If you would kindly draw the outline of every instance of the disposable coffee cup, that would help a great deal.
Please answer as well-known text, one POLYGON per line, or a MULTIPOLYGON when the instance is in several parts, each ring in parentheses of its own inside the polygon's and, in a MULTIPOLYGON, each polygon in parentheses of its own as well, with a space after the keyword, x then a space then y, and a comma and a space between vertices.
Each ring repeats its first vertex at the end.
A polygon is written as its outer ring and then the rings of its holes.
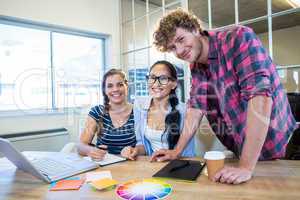
POLYGON ((225 157, 224 153, 220 151, 209 151, 205 153, 204 158, 206 161, 208 176, 209 179, 212 180, 216 173, 224 167, 224 163, 225 157))

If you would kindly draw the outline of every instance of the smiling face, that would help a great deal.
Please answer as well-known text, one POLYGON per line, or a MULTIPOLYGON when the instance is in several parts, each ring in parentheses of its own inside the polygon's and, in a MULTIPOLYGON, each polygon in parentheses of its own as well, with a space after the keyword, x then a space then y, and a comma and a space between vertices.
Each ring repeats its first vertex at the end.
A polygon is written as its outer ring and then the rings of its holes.
POLYGON ((108 98, 110 103, 115 104, 120 104, 124 103, 127 99, 128 93, 128 86, 126 82, 122 77, 122 76, 118 74, 113 74, 115 75, 108 76, 105 83, 105 94, 106 94, 108 98))
POLYGON ((148 86, 148 90, 153 99, 163 99, 169 96, 171 90, 176 88, 177 84, 176 80, 173 78, 171 76, 170 72, 165 64, 156 64, 151 70, 149 75, 148 86))
POLYGON ((199 62, 204 64, 207 63, 208 49, 208 39, 203 36, 199 33, 199 31, 194 30, 192 32, 182 28, 178 27, 176 30, 175 36, 173 38, 169 43, 167 48, 169 52, 173 52, 175 56, 190 63, 199 62))

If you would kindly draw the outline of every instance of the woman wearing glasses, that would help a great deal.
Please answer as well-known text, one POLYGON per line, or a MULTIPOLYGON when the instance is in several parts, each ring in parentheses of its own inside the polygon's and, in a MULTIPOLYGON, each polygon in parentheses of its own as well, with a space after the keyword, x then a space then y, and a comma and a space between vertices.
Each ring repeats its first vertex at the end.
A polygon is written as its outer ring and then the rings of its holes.
MULTIPOLYGON (((185 106, 183 103, 179 103, 176 93, 177 81, 177 73, 175 67, 170 63, 166 61, 159 61, 153 64, 147 77, 148 88, 151 98, 144 99, 140 102, 137 98, 135 101, 135 112, 134 114, 137 143, 136 147, 128 146, 121 151, 122 156, 132 160, 135 160, 138 155, 151 155, 156 151, 160 149, 174 149, 179 138, 183 123, 185 112, 185 106)), ((194 138, 189 143, 184 151, 183 150, 182 156, 187 157, 191 157, 195 156, 194 149, 194 138)))

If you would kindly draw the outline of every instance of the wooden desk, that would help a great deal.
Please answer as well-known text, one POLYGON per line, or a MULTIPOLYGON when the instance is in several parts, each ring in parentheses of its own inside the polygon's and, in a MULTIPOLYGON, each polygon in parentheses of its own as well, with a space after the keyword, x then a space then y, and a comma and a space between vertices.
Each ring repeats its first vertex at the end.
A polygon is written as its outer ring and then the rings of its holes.
MULTIPOLYGON (((300 198, 300 161, 294 161, 276 160, 278 161, 259 162, 257 166, 253 177, 251 181, 240 185, 228 185, 209 181, 205 175, 199 176, 196 183, 187 183, 170 180, 165 181, 172 185, 173 189, 172 194, 165 199, 193 200, 202 199, 224 200, 223 199, 233 200, 238 199, 256 200, 266 200, 267 199, 274 200, 278 199, 282 200, 291 199, 295 200, 300 198)), ((61 199, 65 200, 84 199, 111 200, 119 199, 114 190, 102 192, 92 190, 89 185, 85 184, 79 191, 49 191, 49 185, 19 170, 15 170, 12 166, 6 162, 0 161, 0 199, 17 199, 52 199, 57 200, 61 199)), ((113 178, 122 183, 132 179, 136 179, 149 178, 157 171, 167 163, 149 163, 147 157, 141 157, 136 161, 130 161, 99 168, 96 170, 111 170, 113 178)), ((78 176, 85 176, 83 174, 78 176)))

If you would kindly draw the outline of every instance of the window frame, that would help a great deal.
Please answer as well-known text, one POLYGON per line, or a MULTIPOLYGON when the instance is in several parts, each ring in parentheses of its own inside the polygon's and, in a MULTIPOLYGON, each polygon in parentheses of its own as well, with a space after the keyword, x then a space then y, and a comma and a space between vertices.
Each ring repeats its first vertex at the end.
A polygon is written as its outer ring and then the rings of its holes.
MULTIPOLYGON (((277 17, 284 16, 289 14, 296 13, 300 11, 300 8, 291 8, 286 10, 278 11, 273 11, 272 8, 272 0, 268 0, 265 2, 267 5, 267 12, 265 15, 245 20, 240 20, 239 17, 239 0, 234 0, 235 23, 224 26, 222 26, 215 28, 211 28, 213 27, 212 18, 212 0, 207 0, 208 4, 208 20, 209 30, 226 30, 226 29, 236 25, 243 25, 248 26, 248 25, 256 22, 260 22, 264 20, 268 21, 267 22, 268 30, 267 29, 268 37, 268 47, 264 47, 269 50, 269 55, 272 59, 275 63, 276 62, 276 58, 274 58, 274 50, 273 46, 274 42, 273 35, 273 26, 272 28, 273 19, 277 17)), ((300 69, 300 63, 294 63, 292 64, 288 64, 276 65, 276 69, 277 71, 284 70, 289 70, 300 69)), ((284 78, 286 78, 286 72, 283 73, 285 73, 284 78)))
MULTIPOLYGON (((156 8, 150 8, 153 4, 148 0, 143 1, 139 0, 123 0, 125 1, 120 3, 120 22, 121 32, 120 36, 121 40, 121 48, 120 52, 121 60, 123 68, 127 73, 128 77, 130 77, 129 71, 134 71, 134 80, 129 82, 131 87, 132 85, 133 95, 130 90, 128 98, 130 101, 139 96, 139 92, 144 93, 140 96, 145 96, 145 94, 148 94, 148 89, 144 90, 140 90, 137 87, 138 84, 146 84, 146 80, 136 80, 137 69, 149 69, 153 63, 151 59, 151 49, 155 47, 151 43, 151 37, 150 31, 152 23, 152 17, 155 18, 157 14, 163 16, 166 12, 166 10, 174 6, 183 6, 187 4, 186 0, 174 0, 167 2, 165 0, 161 0, 161 5, 155 5, 156 8), (145 20, 145 37, 146 41, 142 46, 137 44, 139 40, 137 38, 139 24, 141 20, 145 20), (145 61, 148 64, 143 67, 139 66, 136 61, 138 56, 138 54, 143 51, 147 51, 145 61), (136 15, 136 6, 144 6, 145 4, 145 9, 143 14, 136 15), (128 18, 129 14, 124 20, 124 16, 123 12, 125 7, 130 7, 130 17, 128 18), (132 48, 128 49, 128 42, 130 38, 129 31, 132 33, 132 48), (128 58, 131 54, 133 59, 129 66, 129 60, 128 58), (125 5, 123 7, 122 3, 125 5), (134 98, 130 97, 134 96, 134 98)), ((187 95, 186 88, 187 83, 184 83, 182 100, 186 100, 187 95)), ((167 57, 166 53, 161 53, 162 59, 170 61, 167 57)), ((183 68, 184 77, 187 72, 186 67, 183 68)), ((178 63, 172 63, 176 65, 178 63)))
MULTIPOLYGON (((108 46, 110 36, 107 34, 100 33, 73 28, 41 22, 32 21, 30 20, 17 18, 8 16, 0 15, 0 24, 13 26, 27 28, 35 30, 49 31, 49 36, 50 49, 49 54, 50 64, 49 68, 51 72, 51 88, 51 97, 52 101, 51 108, 43 109, 31 109, 25 110, 21 109, 11 110, 0 110, 0 117, 9 117, 29 115, 43 115, 64 114, 70 112, 80 112, 82 107, 80 106, 69 107, 57 108, 55 104, 55 87, 54 89, 55 81, 53 75, 54 71, 53 60, 53 50, 52 48, 53 44, 52 37, 53 33, 60 33, 68 35, 78 36, 102 40, 102 45, 103 53, 102 58, 103 58, 102 62, 103 68, 101 71, 106 71, 108 60, 107 62, 108 50, 109 50, 108 46)), ((101 81, 101 74, 99 74, 101 81)))

